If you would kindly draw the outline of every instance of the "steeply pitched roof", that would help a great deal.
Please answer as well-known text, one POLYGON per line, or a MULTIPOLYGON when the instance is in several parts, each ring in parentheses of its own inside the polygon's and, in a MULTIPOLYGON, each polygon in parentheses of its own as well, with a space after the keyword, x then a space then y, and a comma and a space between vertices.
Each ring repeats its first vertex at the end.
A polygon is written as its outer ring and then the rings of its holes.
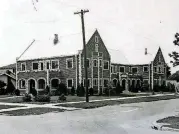
POLYGON ((0 67, 0 69, 12 69, 16 68, 16 63, 12 64, 11 64, 4 66, 0 67))
MULTIPOLYGON (((82 50, 83 46, 82 37, 82 33, 81 35, 80 33, 75 35, 64 37, 60 37, 60 34, 59 37, 59 43, 56 45, 53 44, 53 37, 49 39, 45 40, 36 40, 34 43, 25 53, 19 60, 23 60, 34 59, 49 57, 55 57, 68 55, 72 55, 77 54, 78 50, 82 50)), ((110 41, 107 40, 105 36, 103 38, 103 34, 99 32, 103 41, 111 56, 111 59, 112 63, 127 64, 136 64, 134 65, 149 64, 155 58, 157 51, 158 48, 157 47, 155 52, 148 51, 151 52, 146 55, 145 54, 145 47, 141 48, 135 48, 128 51, 127 51, 122 48, 119 50, 110 49, 110 41)), ((94 31, 87 31, 86 34, 86 43, 88 42, 92 35, 96 32, 98 32, 97 29, 94 33, 94 31)))

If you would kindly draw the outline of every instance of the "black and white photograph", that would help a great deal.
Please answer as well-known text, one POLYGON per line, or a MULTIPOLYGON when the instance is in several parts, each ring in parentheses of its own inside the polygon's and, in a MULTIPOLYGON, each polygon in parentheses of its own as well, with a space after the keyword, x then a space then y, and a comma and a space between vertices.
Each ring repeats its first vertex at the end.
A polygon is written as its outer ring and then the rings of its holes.
POLYGON ((177 16, 179 8, 179 0, 2 0, 0 6, 0 123, 1 125, 0 134, 152 134, 179 134, 179 17, 177 16))

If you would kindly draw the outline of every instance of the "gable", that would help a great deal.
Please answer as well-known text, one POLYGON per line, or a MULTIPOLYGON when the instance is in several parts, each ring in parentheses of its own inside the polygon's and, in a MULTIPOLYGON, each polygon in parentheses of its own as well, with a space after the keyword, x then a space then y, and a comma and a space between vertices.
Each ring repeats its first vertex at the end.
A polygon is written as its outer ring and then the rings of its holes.
MULTIPOLYGON (((103 59, 108 60, 110 59, 110 55, 102 39, 97 30, 96 30, 89 40, 86 45, 86 50, 87 56, 88 58, 92 57, 93 54, 96 55, 98 54, 98 52, 103 54, 103 59)), ((83 51, 84 53, 84 50, 83 51)))
POLYGON ((165 61, 161 48, 159 48, 157 53, 154 59, 154 63, 155 65, 158 64, 165 64, 165 61))

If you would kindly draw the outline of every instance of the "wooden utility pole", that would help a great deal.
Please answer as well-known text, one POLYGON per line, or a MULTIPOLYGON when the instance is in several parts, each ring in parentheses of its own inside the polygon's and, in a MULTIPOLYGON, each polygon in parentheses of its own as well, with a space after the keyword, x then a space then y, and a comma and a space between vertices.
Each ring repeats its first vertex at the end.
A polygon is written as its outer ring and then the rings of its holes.
POLYGON ((86 53, 86 46, 85 33, 84 18, 84 13, 86 13, 90 11, 88 10, 81 10, 80 12, 76 12, 73 14, 77 15, 75 14, 80 14, 81 15, 82 29, 83 43, 83 48, 84 52, 83 50, 84 56, 84 61, 85 65, 84 63, 85 75, 85 81, 86 85, 85 83, 86 89, 86 102, 89 102, 88 89, 88 75, 87 68, 87 64, 86 60, 87 62, 86 53))

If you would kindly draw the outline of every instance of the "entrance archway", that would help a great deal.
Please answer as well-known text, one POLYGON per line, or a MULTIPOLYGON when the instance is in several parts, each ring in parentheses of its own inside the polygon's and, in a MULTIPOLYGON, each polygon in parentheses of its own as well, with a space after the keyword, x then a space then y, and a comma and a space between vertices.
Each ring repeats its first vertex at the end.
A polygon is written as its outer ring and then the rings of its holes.
POLYGON ((59 79, 55 79, 57 78, 51 80, 51 88, 53 89, 57 89, 59 85, 60 84, 59 79))
POLYGON ((135 88, 135 80, 132 80, 132 88, 135 88))
POLYGON ((38 89, 45 89, 45 80, 43 79, 39 79, 38 82, 38 89))
POLYGON ((29 93, 33 92, 32 91, 32 89, 35 89, 36 85, 35 84, 35 80, 33 79, 31 79, 28 81, 29 93))
POLYGON ((126 88, 126 80, 124 78, 122 81, 122 87, 124 91, 126 88))

